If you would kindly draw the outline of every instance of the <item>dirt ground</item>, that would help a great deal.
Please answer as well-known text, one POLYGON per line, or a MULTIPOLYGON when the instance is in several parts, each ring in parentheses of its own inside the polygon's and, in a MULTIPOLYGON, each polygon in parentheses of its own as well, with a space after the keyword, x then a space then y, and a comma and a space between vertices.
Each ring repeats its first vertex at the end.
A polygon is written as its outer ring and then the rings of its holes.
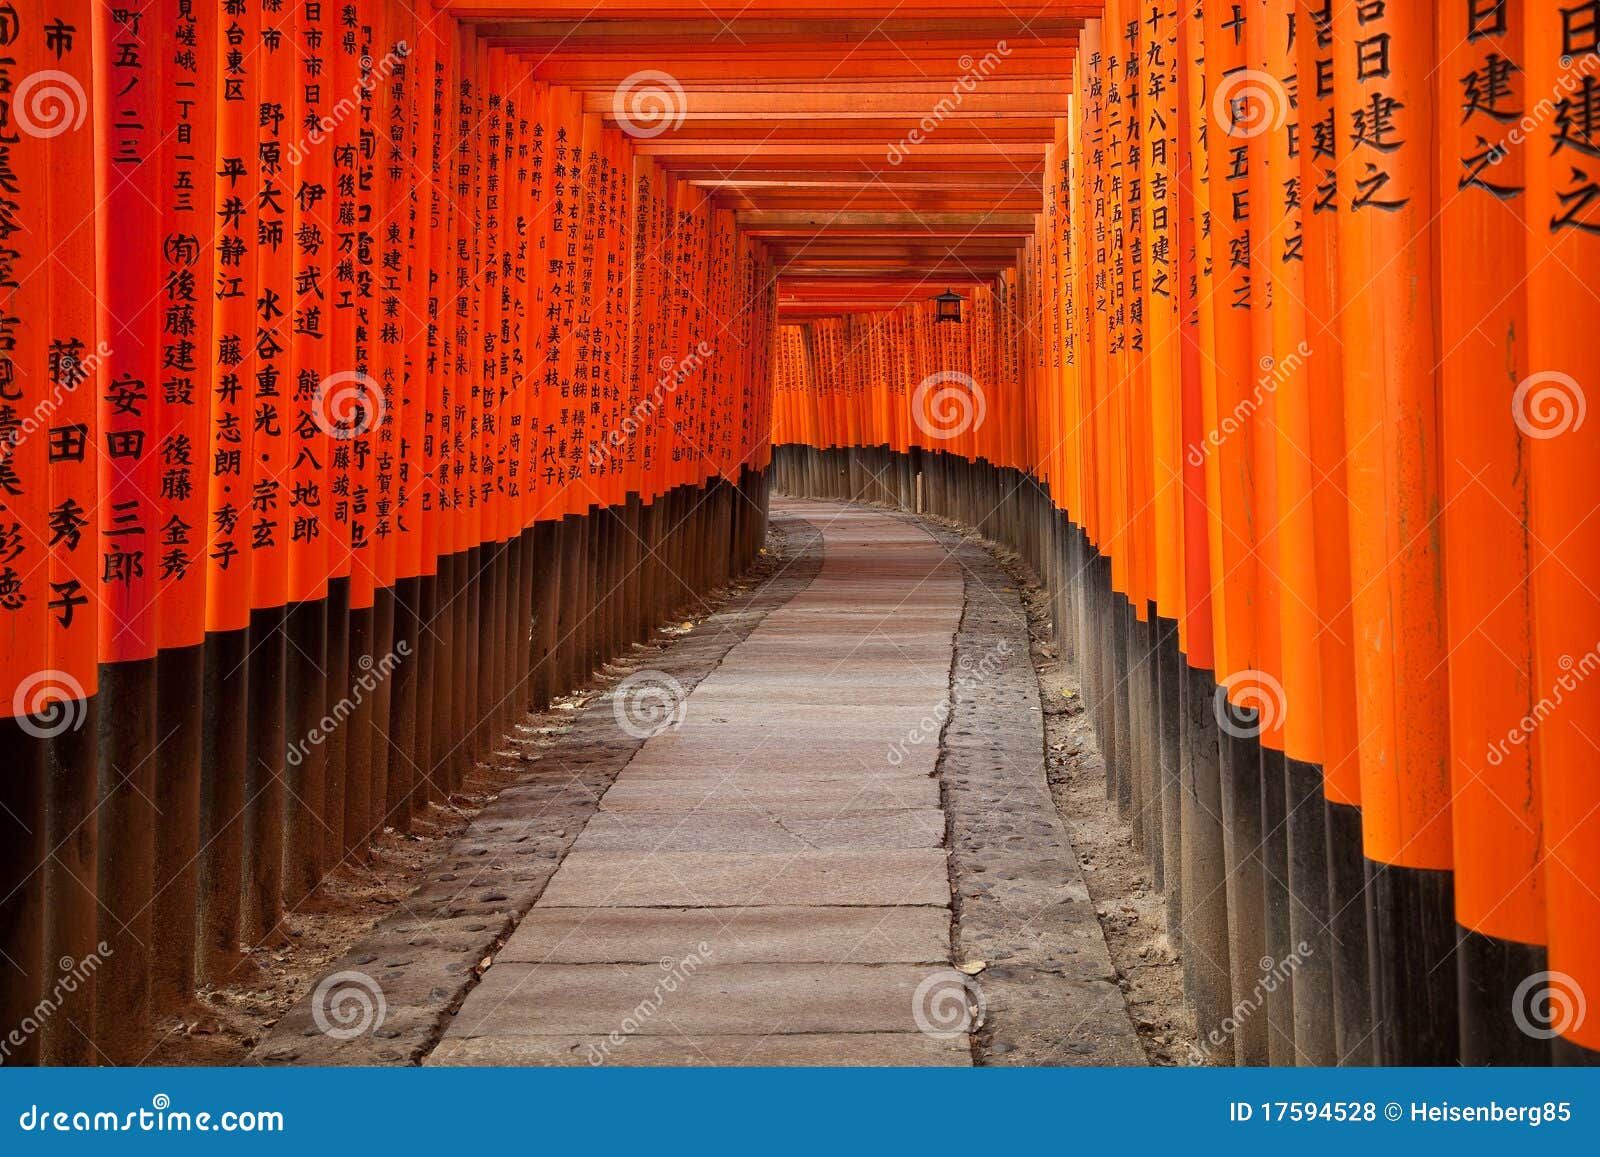
POLYGON ((538 759, 540 750, 559 743, 576 711, 633 670, 652 665, 651 657, 729 599, 766 580, 788 557, 782 537, 773 535, 752 570, 732 586, 711 593, 690 619, 661 626, 654 640, 611 664, 584 688, 559 699, 548 712, 527 715, 494 756, 492 765, 480 764, 447 806, 435 802, 416 817, 410 834, 388 828, 371 844, 365 861, 352 858, 335 870, 306 902, 288 914, 275 937, 243 954, 230 983, 202 988, 188 1008, 159 1022, 146 1065, 221 1066, 242 1064, 266 1031, 311 988, 332 962, 350 950, 415 889, 473 818, 523 775, 525 765, 538 759))
POLYGON ((1114 803, 1105 798, 1105 768, 1092 728, 1085 711, 1076 674, 1051 638, 1048 598, 1030 569, 1015 554, 990 546, 1022 593, 1029 616, 1032 653, 1045 712, 1048 779, 1057 809, 1067 826, 1101 924, 1134 1025, 1151 1064, 1183 1066, 1193 1063, 1195 1035, 1184 1001, 1181 957, 1166 935, 1165 902, 1114 803))

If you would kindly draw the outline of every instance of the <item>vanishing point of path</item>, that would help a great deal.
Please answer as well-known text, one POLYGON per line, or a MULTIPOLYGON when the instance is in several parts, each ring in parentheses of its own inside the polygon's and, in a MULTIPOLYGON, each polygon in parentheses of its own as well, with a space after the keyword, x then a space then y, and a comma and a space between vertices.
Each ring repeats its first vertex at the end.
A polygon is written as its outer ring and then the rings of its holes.
MULTIPOLYGON (((687 689, 692 672, 638 671, 589 709, 591 727, 637 733, 584 805, 563 784, 531 781, 518 811, 483 816, 462 838, 461 859, 442 880, 485 879, 486 854, 515 869, 518 845, 551 833, 550 808, 565 809, 550 869, 527 877, 525 913, 511 912, 471 983, 460 964, 444 966, 466 988, 464 1000, 439 984, 428 992, 440 1015, 417 1017, 419 1041, 376 1059, 441 1064, 800 1064, 1143 1063, 1091 905, 1044 781, 1040 708, 1017 594, 987 553, 947 532, 871 508, 777 500, 774 525, 803 547, 767 585, 769 605, 726 610, 720 657, 687 689)), ((383 991, 391 1041, 408 1037, 405 1002, 422 989, 428 948, 500 927, 461 905, 409 905, 408 950, 389 961, 384 937, 353 958, 383 991)), ((260 1053, 266 1061, 375 1060, 370 1049, 321 1054, 328 1015, 308 1027, 304 1000, 260 1053)), ((518 895, 492 892, 515 910, 518 895)))

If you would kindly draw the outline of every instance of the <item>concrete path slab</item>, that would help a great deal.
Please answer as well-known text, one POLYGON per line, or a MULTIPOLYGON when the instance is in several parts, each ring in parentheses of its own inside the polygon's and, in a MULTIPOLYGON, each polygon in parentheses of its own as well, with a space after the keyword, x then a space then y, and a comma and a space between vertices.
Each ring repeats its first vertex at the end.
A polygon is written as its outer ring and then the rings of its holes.
POLYGON ((865 779, 854 781, 733 782, 725 778, 677 781, 668 786, 657 781, 631 781, 619 776, 616 784, 600 800, 601 811, 751 811, 781 815, 794 808, 812 812, 830 807, 842 811, 885 809, 936 808, 939 803, 939 784, 931 779, 865 779))
POLYGON ((719 965, 708 952, 647 964, 609 963, 590 965, 504 963, 490 969, 448 1030, 447 1038, 542 1036, 602 1036, 621 1030, 637 1035, 796 1033, 917 1033, 916 992, 931 972, 926 964, 775 963, 719 965))
POLYGON ((578 1066, 621 1065, 657 1067, 722 1066, 819 1067, 823 1066, 962 1067, 971 1065, 970 1048, 964 1039, 942 1039, 919 1033, 819 1033, 778 1035, 660 1036, 578 1037, 487 1037, 444 1040, 428 1060, 429 1065, 480 1066, 578 1066))
POLYGON ((727 907, 757 905, 949 905, 948 857, 943 849, 838 849, 772 853, 659 851, 642 854, 614 852, 578 852, 575 846, 547 887, 538 905, 569 907, 659 906, 727 907))
POLYGON ((822 531, 824 560, 810 584, 764 618, 682 702, 675 726, 647 739, 613 782, 537 901, 452 1020, 430 1064, 966 1064, 972 1059, 966 1022, 925 1031, 930 980, 949 981, 953 899, 937 768, 939 731, 948 712, 953 649, 964 606, 964 577, 929 534, 890 514, 823 506, 807 517, 822 531))
POLYGON ((537 908, 524 920, 498 956, 497 963, 654 963, 681 958, 705 945, 704 955, 720 964, 763 963, 939 963, 949 959, 949 911, 936 907, 799 907, 775 905, 732 910, 697 909, 612 908, 600 912, 571 908, 537 908))
MULTIPOLYGON (((564 855, 533 903, 486 964, 425 1063, 439 1065, 908 1065, 1140 1063, 1139 1048, 1075 858, 1044 781, 1040 708, 1018 596, 990 557, 967 539, 867 508, 784 500, 782 515, 820 530, 823 559, 804 584, 795 583, 687 694, 668 729, 644 738, 618 773, 593 778, 598 801, 575 834, 561 822, 564 855)), ((507 808, 534 819, 549 788, 506 791, 507 808)))
POLYGON ((938 808, 838 812, 832 809, 785 811, 781 816, 771 813, 601 812, 591 819, 573 846, 574 850, 647 852, 666 846, 689 851, 778 852, 833 848, 939 848, 945 841, 945 818, 938 808))

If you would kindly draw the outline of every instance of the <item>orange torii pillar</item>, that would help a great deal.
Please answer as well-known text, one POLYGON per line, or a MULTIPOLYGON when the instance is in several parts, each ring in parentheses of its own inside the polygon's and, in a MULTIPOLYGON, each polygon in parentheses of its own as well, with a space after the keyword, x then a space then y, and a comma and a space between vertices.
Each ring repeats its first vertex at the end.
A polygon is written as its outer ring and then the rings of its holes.
POLYGON ((1528 94, 1561 93, 1554 114, 1533 127, 1526 149, 1527 178, 1529 370, 1510 396, 1514 420, 1526 439, 1529 468, 1534 707, 1504 740, 1515 747, 1519 736, 1534 739, 1541 800, 1549 971, 1532 973, 1518 984, 1519 1028, 1552 1042, 1558 1064, 1600 1063, 1600 1018, 1593 1006, 1600 987, 1600 780, 1596 779, 1593 737, 1600 733, 1600 602, 1592 591, 1600 566, 1600 528, 1593 516, 1596 462, 1600 462, 1600 422, 1587 415, 1588 395, 1600 381, 1592 278, 1600 258, 1600 134, 1592 115, 1600 83, 1600 11, 1593 3, 1567 6, 1542 2, 1526 4, 1525 70, 1528 94))
MULTIPOLYGON (((51 396, 48 281, 42 276, 26 276, 48 253, 47 185, 36 183, 0 197, 0 400, 7 422, 0 448, 0 667, 7 692, 0 702, 0 758, 6 769, 0 791, 0 942, 8 975, 0 990, 0 1013, 8 1030, 28 1024, 47 986, 44 947, 45 880, 39 869, 45 855, 46 766, 52 735, 68 732, 87 709, 90 691, 49 665, 51 552, 44 534, 51 497, 50 432, 36 420, 51 396), (34 417, 32 431, 21 424, 34 417)), ((42 174, 47 171, 44 133, 17 102, 39 83, 24 84, 50 65, 42 10, 37 4, 25 4, 0 23, 0 107, 7 130, 0 142, 0 158, 10 174, 42 174)), ((86 114, 83 90, 50 92, 36 109, 47 109, 53 96, 56 117, 86 114)), ((36 1064, 40 1057, 38 1034, 30 1032, 21 1044, 4 1041, 6 1064, 36 1064)), ((91 541, 97 536, 90 525, 82 537, 91 541)))
POLYGON ((1451 1064, 1457 1059, 1456 984, 1448 964, 1454 950, 1444 576, 1438 515, 1441 502, 1437 336, 1431 320, 1436 315, 1436 166, 1431 149, 1436 66, 1434 15, 1430 5, 1334 5, 1335 104, 1350 150, 1340 163, 1339 287, 1349 484, 1351 561, 1364 850, 1369 878, 1368 912, 1376 1062, 1451 1064))
POLYGON ((1368 971, 1365 869, 1362 848, 1353 637, 1351 622, 1350 509, 1347 491, 1342 362, 1336 294, 1340 208, 1337 166, 1348 145, 1335 111, 1333 0, 1297 0, 1296 56, 1304 261, 1303 292, 1307 349, 1305 372, 1310 404, 1309 452, 1313 470, 1312 510, 1319 667, 1323 815, 1327 852, 1335 1060, 1344 1066, 1370 1063, 1372 1050, 1368 971))
POLYGON ((1508 136, 1524 111, 1524 0, 1482 5, 1445 4, 1439 12, 1441 98, 1439 112, 1440 247, 1441 401, 1455 879, 1461 1061, 1467 1064, 1537 1064, 1548 1060, 1548 1044, 1518 1027, 1518 985, 1546 967, 1541 798, 1534 756, 1539 737, 1521 735, 1520 721, 1533 706, 1527 439, 1518 426, 1513 398, 1528 374, 1529 318, 1523 281, 1527 247, 1524 136, 1508 136))
POLYGON ((1210 119, 1204 73, 1205 24, 1194 11, 1180 7, 1180 169, 1183 200, 1180 217, 1182 358, 1181 409, 1183 456, 1182 556, 1184 601, 1181 628, 1187 674, 1181 687, 1182 752, 1185 994, 1194 1009, 1202 1052, 1233 1056, 1232 1032, 1226 1026, 1233 1011, 1218 716, 1215 710, 1216 655, 1212 595, 1205 379, 1211 372, 1208 350, 1214 339, 1214 318, 1209 299, 1215 291, 1210 232, 1200 227, 1209 215, 1209 159, 1205 143, 1210 119))

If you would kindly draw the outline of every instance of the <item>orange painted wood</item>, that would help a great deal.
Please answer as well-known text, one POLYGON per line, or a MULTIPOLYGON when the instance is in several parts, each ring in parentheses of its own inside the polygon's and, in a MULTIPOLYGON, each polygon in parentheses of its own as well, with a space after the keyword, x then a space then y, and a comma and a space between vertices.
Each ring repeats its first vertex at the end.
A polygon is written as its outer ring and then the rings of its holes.
POLYGON ((1430 150, 1435 62, 1433 14, 1425 8, 1389 4, 1380 10, 1336 7, 1333 26, 1336 107, 1360 131, 1340 169, 1339 314, 1343 348, 1355 655, 1364 841, 1370 859, 1409 867, 1446 868, 1451 864, 1450 789, 1441 537, 1434 223, 1437 173, 1430 150))
MULTIPOLYGON (((1532 683, 1536 704, 1560 702, 1537 725, 1537 758, 1542 798, 1550 969, 1568 978, 1557 982, 1565 991, 1593 992, 1600 983, 1600 908, 1593 882, 1600 877, 1600 784, 1593 775, 1593 749, 1587 745, 1600 720, 1600 687, 1591 678, 1600 631, 1600 607, 1591 590, 1600 562, 1600 536, 1592 518, 1595 462, 1600 461, 1600 422, 1584 417, 1600 368, 1593 336, 1596 320, 1590 273, 1600 255, 1600 217, 1593 158, 1600 142, 1568 103, 1566 112, 1536 126, 1524 146, 1527 175, 1529 374, 1511 398, 1528 448, 1534 665, 1532 683)), ((1600 30, 1579 11, 1567 21, 1555 5, 1527 4, 1524 67, 1528 94, 1585 91, 1600 67, 1600 30)), ((1600 1016, 1566 1017, 1565 1035, 1590 1049, 1600 1049, 1600 1016)))

